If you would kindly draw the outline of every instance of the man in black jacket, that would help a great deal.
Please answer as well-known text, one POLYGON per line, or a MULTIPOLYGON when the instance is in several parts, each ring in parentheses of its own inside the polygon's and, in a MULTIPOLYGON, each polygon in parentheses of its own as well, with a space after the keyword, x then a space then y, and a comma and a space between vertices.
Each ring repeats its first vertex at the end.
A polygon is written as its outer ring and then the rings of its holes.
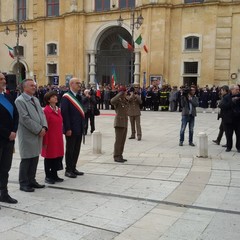
POLYGON ((77 78, 72 78, 69 83, 70 87, 69 92, 65 93, 62 98, 61 103, 61 108, 63 120, 63 128, 66 139, 66 150, 65 154, 66 168, 65 176, 71 178, 75 178, 79 175, 83 175, 84 173, 77 170, 76 168, 79 155, 81 146, 82 138, 83 133, 84 135, 84 130, 85 116, 84 109, 82 105, 82 99, 79 93, 81 86, 81 81, 77 78))
POLYGON ((0 75, 0 131, 0 201, 10 203, 17 203, 17 200, 12 198, 9 196, 7 187, 10 168, 11 168, 13 153, 14 146, 18 124, 19 116, 15 105, 13 101, 10 96, 4 93, 6 86, 6 82, 5 77, 1 72, 0 75))
POLYGON ((220 110, 221 109, 223 125, 226 136, 227 141, 227 145, 226 152, 230 152, 232 148, 233 142, 233 133, 235 130, 236 138, 236 147, 238 152, 240 152, 240 105, 239 86, 237 85, 232 85, 230 88, 230 93, 224 96, 222 100, 219 105, 220 110))

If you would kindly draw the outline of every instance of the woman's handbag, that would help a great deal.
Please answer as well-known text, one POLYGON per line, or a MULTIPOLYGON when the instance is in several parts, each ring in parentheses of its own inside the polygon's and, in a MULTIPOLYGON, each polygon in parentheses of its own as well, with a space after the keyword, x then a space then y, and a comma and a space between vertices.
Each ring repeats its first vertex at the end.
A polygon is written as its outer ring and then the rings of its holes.
POLYGON ((97 107, 96 105, 94 108, 94 116, 99 116, 100 115, 100 111, 97 107))

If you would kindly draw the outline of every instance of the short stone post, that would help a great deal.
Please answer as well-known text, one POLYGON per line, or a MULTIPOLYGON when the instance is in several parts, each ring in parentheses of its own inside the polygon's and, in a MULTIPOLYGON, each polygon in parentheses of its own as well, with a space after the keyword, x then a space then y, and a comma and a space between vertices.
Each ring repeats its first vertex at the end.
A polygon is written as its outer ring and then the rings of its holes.
POLYGON ((96 129, 92 134, 92 149, 94 154, 101 154, 102 150, 102 135, 100 131, 96 131, 96 129))
POLYGON ((199 133, 198 134, 198 141, 199 139, 198 148, 198 155, 196 156, 206 158, 208 157, 208 137, 206 133, 205 132, 201 132, 199 133))

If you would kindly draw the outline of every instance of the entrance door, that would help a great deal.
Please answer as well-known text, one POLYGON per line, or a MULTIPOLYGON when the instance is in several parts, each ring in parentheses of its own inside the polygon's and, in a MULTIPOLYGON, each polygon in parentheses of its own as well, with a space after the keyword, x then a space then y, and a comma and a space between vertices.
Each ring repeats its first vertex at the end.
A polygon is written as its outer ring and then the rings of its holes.
POLYGON ((131 71, 130 73, 131 65, 131 58, 134 57, 134 53, 124 48, 121 44, 119 36, 120 36, 130 42, 131 42, 131 36, 124 28, 120 27, 113 27, 105 32, 101 37, 99 41, 98 48, 96 56, 96 79, 99 83, 104 84, 110 84, 113 71, 115 71, 116 76, 115 83, 118 84, 129 85, 131 82, 131 71))

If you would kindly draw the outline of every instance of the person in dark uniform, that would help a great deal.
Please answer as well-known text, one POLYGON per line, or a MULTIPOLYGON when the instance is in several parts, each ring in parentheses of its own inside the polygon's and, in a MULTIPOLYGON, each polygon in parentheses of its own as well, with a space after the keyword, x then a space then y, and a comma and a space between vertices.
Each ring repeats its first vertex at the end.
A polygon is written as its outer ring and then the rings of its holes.
POLYGON ((11 168, 13 152, 14 150, 14 146, 18 124, 19 119, 18 112, 14 103, 10 96, 4 93, 6 86, 6 82, 5 77, 1 72, 0 75, 0 131, 0 202, 14 203, 13 204, 17 203, 17 200, 12 198, 9 196, 7 187, 10 168, 11 168))
POLYGON ((126 97, 126 88, 123 86, 119 88, 119 92, 116 96, 111 99, 111 103, 114 107, 116 114, 114 122, 115 134, 114 155, 114 161, 117 162, 124 162, 128 160, 124 159, 122 155, 123 153, 125 143, 127 134, 128 118, 128 113, 127 115, 128 109, 128 101, 126 97))
POLYGON ((140 118, 141 115, 140 106, 142 102, 138 88, 131 87, 129 90, 129 94, 127 97, 129 102, 128 115, 130 120, 131 126, 131 137, 130 135, 129 139, 135 139, 136 131, 137 129, 137 140, 140 141, 142 137, 142 133, 141 129, 140 118))

